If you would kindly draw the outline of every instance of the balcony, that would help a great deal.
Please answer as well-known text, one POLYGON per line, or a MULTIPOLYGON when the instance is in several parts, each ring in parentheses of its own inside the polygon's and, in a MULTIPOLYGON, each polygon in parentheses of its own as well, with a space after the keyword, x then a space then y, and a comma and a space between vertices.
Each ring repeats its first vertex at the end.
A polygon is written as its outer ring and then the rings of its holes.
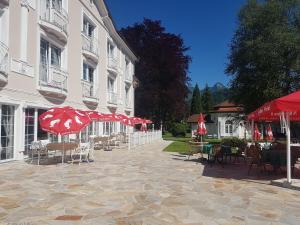
POLYGON ((113 92, 108 92, 108 103, 112 104, 117 105, 118 96, 117 93, 113 92))
POLYGON ((97 62, 99 58, 98 41, 97 39, 93 37, 89 37, 82 33, 82 47, 83 53, 85 56, 87 58, 95 62, 97 62))
POLYGON ((40 18, 40 22, 41 26, 45 29, 46 32, 55 36, 61 41, 65 43, 67 42, 68 34, 68 14, 64 9, 56 7, 52 7, 47 9, 41 10, 40 18))
POLYGON ((1 9, 5 8, 9 6, 9 0, 0 0, 0 9, 1 9))
POLYGON ((96 92, 94 84, 90 82, 83 80, 81 81, 82 87, 82 89, 83 101, 89 104, 97 105, 99 100, 97 92, 96 92))
POLYGON ((8 47, 2 42, 0 42, 0 82, 2 85, 7 83, 8 69, 8 62, 9 64, 8 55, 8 47))
POLYGON ((39 89, 43 94, 51 96, 60 97, 66 97, 68 92, 67 82, 68 80, 68 73, 66 72, 61 68, 56 67, 43 64, 40 64, 40 70, 39 85, 39 89))
POLYGON ((116 58, 112 57, 108 57, 108 70, 109 70, 114 73, 117 74, 118 72, 118 60, 116 58))

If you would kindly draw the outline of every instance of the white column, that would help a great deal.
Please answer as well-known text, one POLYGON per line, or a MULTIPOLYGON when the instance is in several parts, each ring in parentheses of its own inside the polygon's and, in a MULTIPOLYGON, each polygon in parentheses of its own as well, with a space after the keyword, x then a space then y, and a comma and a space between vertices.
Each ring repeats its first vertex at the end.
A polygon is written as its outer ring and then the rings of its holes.
POLYGON ((287 182, 289 183, 293 182, 291 180, 291 156, 290 139, 290 118, 289 113, 286 113, 285 119, 286 123, 286 133, 287 143, 286 141, 287 145, 287 182))
MULTIPOLYGON (((25 114, 23 110, 23 105, 21 102, 20 105, 15 107, 15 111, 14 113, 15 117, 14 126, 14 139, 15 137, 14 144, 14 159, 17 160, 22 160, 24 157, 23 152, 25 143, 24 145, 24 136, 23 129, 24 131, 23 123, 25 114)), ((1 111, 0 114, 1 116, 1 111)))
POLYGON ((21 24, 20 43, 20 57, 21 61, 26 62, 27 62, 27 48, 28 30, 28 18, 29 8, 29 4, 27 0, 22 0, 20 1, 21 7, 21 19, 20 24, 21 24))
POLYGON ((39 109, 35 108, 34 115, 34 141, 37 141, 38 129, 38 110, 39 109))

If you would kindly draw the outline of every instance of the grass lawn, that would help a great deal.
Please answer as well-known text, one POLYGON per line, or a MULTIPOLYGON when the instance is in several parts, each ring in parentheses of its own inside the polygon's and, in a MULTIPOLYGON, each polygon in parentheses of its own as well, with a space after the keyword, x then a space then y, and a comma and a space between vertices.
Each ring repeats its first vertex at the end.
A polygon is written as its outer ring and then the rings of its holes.
POLYGON ((187 154, 188 150, 189 150, 189 146, 188 141, 192 140, 191 139, 191 135, 189 134, 186 135, 186 137, 173 137, 170 133, 166 133, 163 137, 164 140, 174 141, 173 143, 166 147, 163 151, 170 152, 177 152, 181 154, 187 154))
MULTIPOLYGON (((187 154, 190 148, 188 142, 189 141, 191 140, 191 134, 187 134, 186 137, 173 137, 170 133, 166 133, 163 135, 163 139, 165 140, 174 141, 173 143, 166 147, 163 151, 170 152, 177 152, 181 154, 187 154)), ((211 144, 216 144, 221 142, 221 140, 219 139, 206 139, 203 141, 208 142, 211 144)))

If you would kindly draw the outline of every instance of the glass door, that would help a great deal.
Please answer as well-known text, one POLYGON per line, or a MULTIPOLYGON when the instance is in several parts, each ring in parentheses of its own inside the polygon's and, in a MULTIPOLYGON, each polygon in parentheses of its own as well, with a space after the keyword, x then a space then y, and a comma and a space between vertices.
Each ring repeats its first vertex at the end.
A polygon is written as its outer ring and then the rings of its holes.
POLYGON ((0 134, 1 138, 0 155, 0 161, 2 160, 13 159, 14 155, 14 126, 15 112, 15 108, 14 106, 6 105, 1 105, 0 109, 1 125, 0 134))

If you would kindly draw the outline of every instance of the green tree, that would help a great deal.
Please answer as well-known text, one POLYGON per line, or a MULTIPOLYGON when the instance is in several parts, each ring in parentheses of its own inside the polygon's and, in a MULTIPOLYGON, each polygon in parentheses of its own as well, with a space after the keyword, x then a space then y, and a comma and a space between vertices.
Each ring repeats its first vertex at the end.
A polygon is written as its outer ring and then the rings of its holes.
POLYGON ((137 116, 146 117, 154 121, 159 125, 161 121, 164 123, 174 121, 181 121, 186 111, 186 99, 188 92, 188 85, 189 80, 188 73, 189 64, 191 60, 190 56, 186 52, 190 49, 185 46, 182 36, 166 32, 166 28, 162 26, 161 21, 155 21, 148 19, 144 19, 143 23, 137 23, 132 26, 121 29, 120 33, 139 58, 135 66, 135 75, 139 81, 139 85, 135 92, 135 112, 137 116))
POLYGON ((213 103, 212 96, 212 95, 209 88, 207 84, 206 85, 202 93, 202 102, 203 112, 206 114, 208 114, 212 108, 213 103))
POLYGON ((254 110, 265 102, 289 93, 294 91, 300 88, 300 0, 249 0, 241 10, 238 18, 239 24, 231 43, 231 48, 229 58, 229 63, 225 71, 231 76, 230 87, 231 100, 244 105, 247 112, 254 110))
POLYGON ((198 84, 196 84, 195 88, 194 88, 191 102, 191 106, 190 115, 196 114, 200 114, 198 113, 202 112, 201 96, 199 86, 198 88, 198 84))

